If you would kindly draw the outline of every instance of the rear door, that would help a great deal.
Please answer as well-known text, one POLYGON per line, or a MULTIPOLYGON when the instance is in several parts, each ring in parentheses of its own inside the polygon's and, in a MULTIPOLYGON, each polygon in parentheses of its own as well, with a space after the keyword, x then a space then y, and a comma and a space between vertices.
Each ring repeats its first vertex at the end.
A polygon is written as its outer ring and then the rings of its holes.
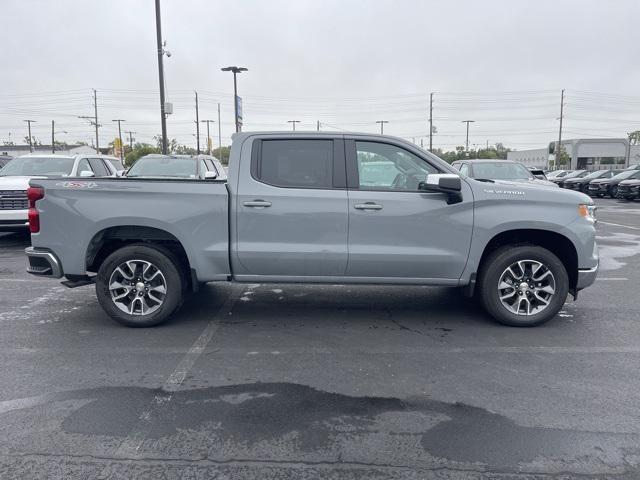
POLYGON ((295 137, 258 138, 252 141, 250 162, 243 156, 240 167, 236 204, 235 254, 238 262, 235 269, 238 278, 245 276, 290 277, 338 277, 344 275, 347 261, 348 206, 343 138, 334 137, 295 137))
POLYGON ((470 187, 463 181, 462 203, 447 204, 448 198, 446 194, 420 191, 418 185, 428 174, 441 173, 436 163, 431 163, 427 157, 401 143, 375 139, 369 140, 345 139, 349 194, 349 258, 346 276, 376 278, 400 281, 404 279, 439 279, 453 282, 461 276, 467 261, 473 225, 473 201, 470 187))

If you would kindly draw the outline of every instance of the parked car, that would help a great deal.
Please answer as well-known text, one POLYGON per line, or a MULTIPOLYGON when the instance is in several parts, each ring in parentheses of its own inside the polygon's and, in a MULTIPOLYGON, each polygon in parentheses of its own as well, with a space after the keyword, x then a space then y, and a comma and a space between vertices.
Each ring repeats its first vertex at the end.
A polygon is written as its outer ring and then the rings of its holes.
POLYGON ((549 182, 550 181, 558 185, 559 187, 564 188, 564 182, 571 179, 578 178, 582 178, 590 173, 586 170, 575 170, 562 177, 555 177, 549 178, 549 182))
POLYGON ((542 180, 547 180, 547 175, 546 175, 544 170, 542 169, 530 167, 528 169, 532 174, 535 178, 542 180))
POLYGON ((576 190, 586 193, 588 192, 589 184, 592 180, 601 179, 609 179, 623 171, 621 170, 603 169, 601 170, 593 171, 582 177, 571 178, 564 181, 564 188, 576 190))
POLYGON ((617 193, 616 197, 621 199, 632 200, 640 198, 640 178, 630 179, 621 181, 618 185, 617 193))
POLYGON ((234 135, 230 156, 229 179, 154 179, 130 177, 67 182, 45 179, 32 180, 29 192, 32 246, 26 250, 31 274, 66 279, 69 287, 95 282, 98 299, 104 310, 117 321, 130 326, 152 326, 169 318, 181 303, 186 290, 197 290, 201 282, 271 282, 463 286, 467 296, 477 294, 486 310, 503 325, 534 326, 553 318, 570 295, 594 283, 598 268, 593 199, 584 194, 534 185, 480 181, 461 175, 447 163, 407 141, 387 136, 344 133, 242 133, 234 135), (372 161, 393 164, 383 180, 378 170, 367 168, 372 161))
POLYGON ((536 185, 556 186, 555 184, 544 179, 539 179, 528 169, 522 163, 505 160, 496 160, 471 159, 467 160, 453 161, 452 165, 465 175, 477 179, 487 179, 500 182, 504 181, 509 182, 526 183, 536 185))
POLYGON ((226 172, 219 160, 213 156, 205 155, 171 155, 151 154, 142 157, 136 161, 132 167, 126 172, 126 176, 132 178, 169 178, 192 179, 218 179, 223 180, 227 178, 226 172))
POLYGON ((610 178, 603 178, 592 180, 588 186, 588 193, 592 196, 599 196, 597 197, 609 196, 612 198, 616 198, 619 183, 624 180, 640 178, 640 170, 633 169, 635 170, 625 170, 610 178))
POLYGON ((571 170, 556 170, 545 173, 548 180, 551 180, 555 178, 560 178, 564 177, 570 173, 574 171, 571 170))
POLYGON ((13 157, 5 155, 0 155, 0 169, 2 169, 5 165, 9 163, 10 159, 11 161, 13 157))
POLYGON ((29 180, 36 178, 59 177, 107 177, 116 175, 116 169, 111 162, 118 159, 101 155, 86 155, 70 156, 58 154, 43 154, 39 153, 17 157, 0 170, 0 231, 16 231, 28 228, 28 206, 27 191, 29 180))

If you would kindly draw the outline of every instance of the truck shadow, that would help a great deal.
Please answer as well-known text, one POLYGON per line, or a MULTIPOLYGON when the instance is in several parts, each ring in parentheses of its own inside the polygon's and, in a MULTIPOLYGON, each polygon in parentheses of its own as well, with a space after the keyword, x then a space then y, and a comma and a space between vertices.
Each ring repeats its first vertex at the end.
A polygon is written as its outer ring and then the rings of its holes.
POLYGON ((28 231, 22 232, 0 232, 0 251, 4 249, 12 249, 25 248, 31 245, 30 235, 28 231))

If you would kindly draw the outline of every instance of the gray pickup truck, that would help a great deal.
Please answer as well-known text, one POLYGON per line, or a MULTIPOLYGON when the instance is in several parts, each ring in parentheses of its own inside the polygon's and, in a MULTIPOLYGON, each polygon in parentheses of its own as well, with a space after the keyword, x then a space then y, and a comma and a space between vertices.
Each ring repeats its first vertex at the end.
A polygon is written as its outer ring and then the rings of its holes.
POLYGON ((184 294, 206 282, 382 284, 425 285, 460 287, 465 295, 476 295, 487 311, 500 323, 517 326, 536 326, 555 316, 568 298, 594 282, 598 267, 593 201, 585 194, 548 187, 471 180, 435 156, 403 140, 386 136, 355 134, 270 132, 238 134, 234 137, 227 180, 213 179, 194 180, 129 178, 32 180, 28 194, 33 247, 26 249, 31 274, 66 279, 65 284, 71 287, 95 282, 99 303, 112 318, 128 326, 153 326, 169 318, 181 304, 184 294))

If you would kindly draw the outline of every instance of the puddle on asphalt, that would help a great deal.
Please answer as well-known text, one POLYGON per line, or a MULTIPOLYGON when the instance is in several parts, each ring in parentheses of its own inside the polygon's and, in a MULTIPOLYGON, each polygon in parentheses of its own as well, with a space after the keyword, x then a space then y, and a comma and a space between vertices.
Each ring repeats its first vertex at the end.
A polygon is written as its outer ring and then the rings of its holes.
POLYGON ((634 234, 616 232, 612 232, 605 235, 598 235, 596 239, 598 243, 600 260, 600 270, 604 271, 611 270, 617 270, 628 264, 626 262, 629 258, 640 254, 640 235, 634 234))
MULTIPOLYGON (((304 454, 322 455, 333 448, 343 448, 347 441, 356 452, 366 444, 372 451, 361 452, 364 456, 375 455, 375 448, 390 443, 406 450, 407 445, 414 445, 421 451, 413 454, 419 457, 425 455, 456 462, 481 463, 494 468, 515 468, 520 464, 556 459, 566 462, 584 457, 624 463, 622 449, 640 456, 639 439, 637 435, 577 431, 548 428, 520 426, 505 416, 465 404, 452 404, 420 397, 406 399, 347 395, 326 392, 302 385, 289 383, 253 383, 173 392, 171 401, 163 404, 145 423, 145 438, 159 439, 197 431, 196 438, 211 434, 215 439, 211 448, 218 444, 225 446, 225 450, 264 445, 288 445, 294 455, 297 449, 304 454)), ((54 403, 75 400, 76 408, 66 414, 61 426, 65 433, 93 436, 127 437, 140 422, 141 412, 146 411, 158 396, 167 394, 160 390, 135 387, 110 387, 75 391, 46 397, 39 406, 33 402, 15 405, 14 410, 5 410, 3 422, 16 415, 16 422, 29 413, 19 413, 34 408, 47 408, 54 403)))

